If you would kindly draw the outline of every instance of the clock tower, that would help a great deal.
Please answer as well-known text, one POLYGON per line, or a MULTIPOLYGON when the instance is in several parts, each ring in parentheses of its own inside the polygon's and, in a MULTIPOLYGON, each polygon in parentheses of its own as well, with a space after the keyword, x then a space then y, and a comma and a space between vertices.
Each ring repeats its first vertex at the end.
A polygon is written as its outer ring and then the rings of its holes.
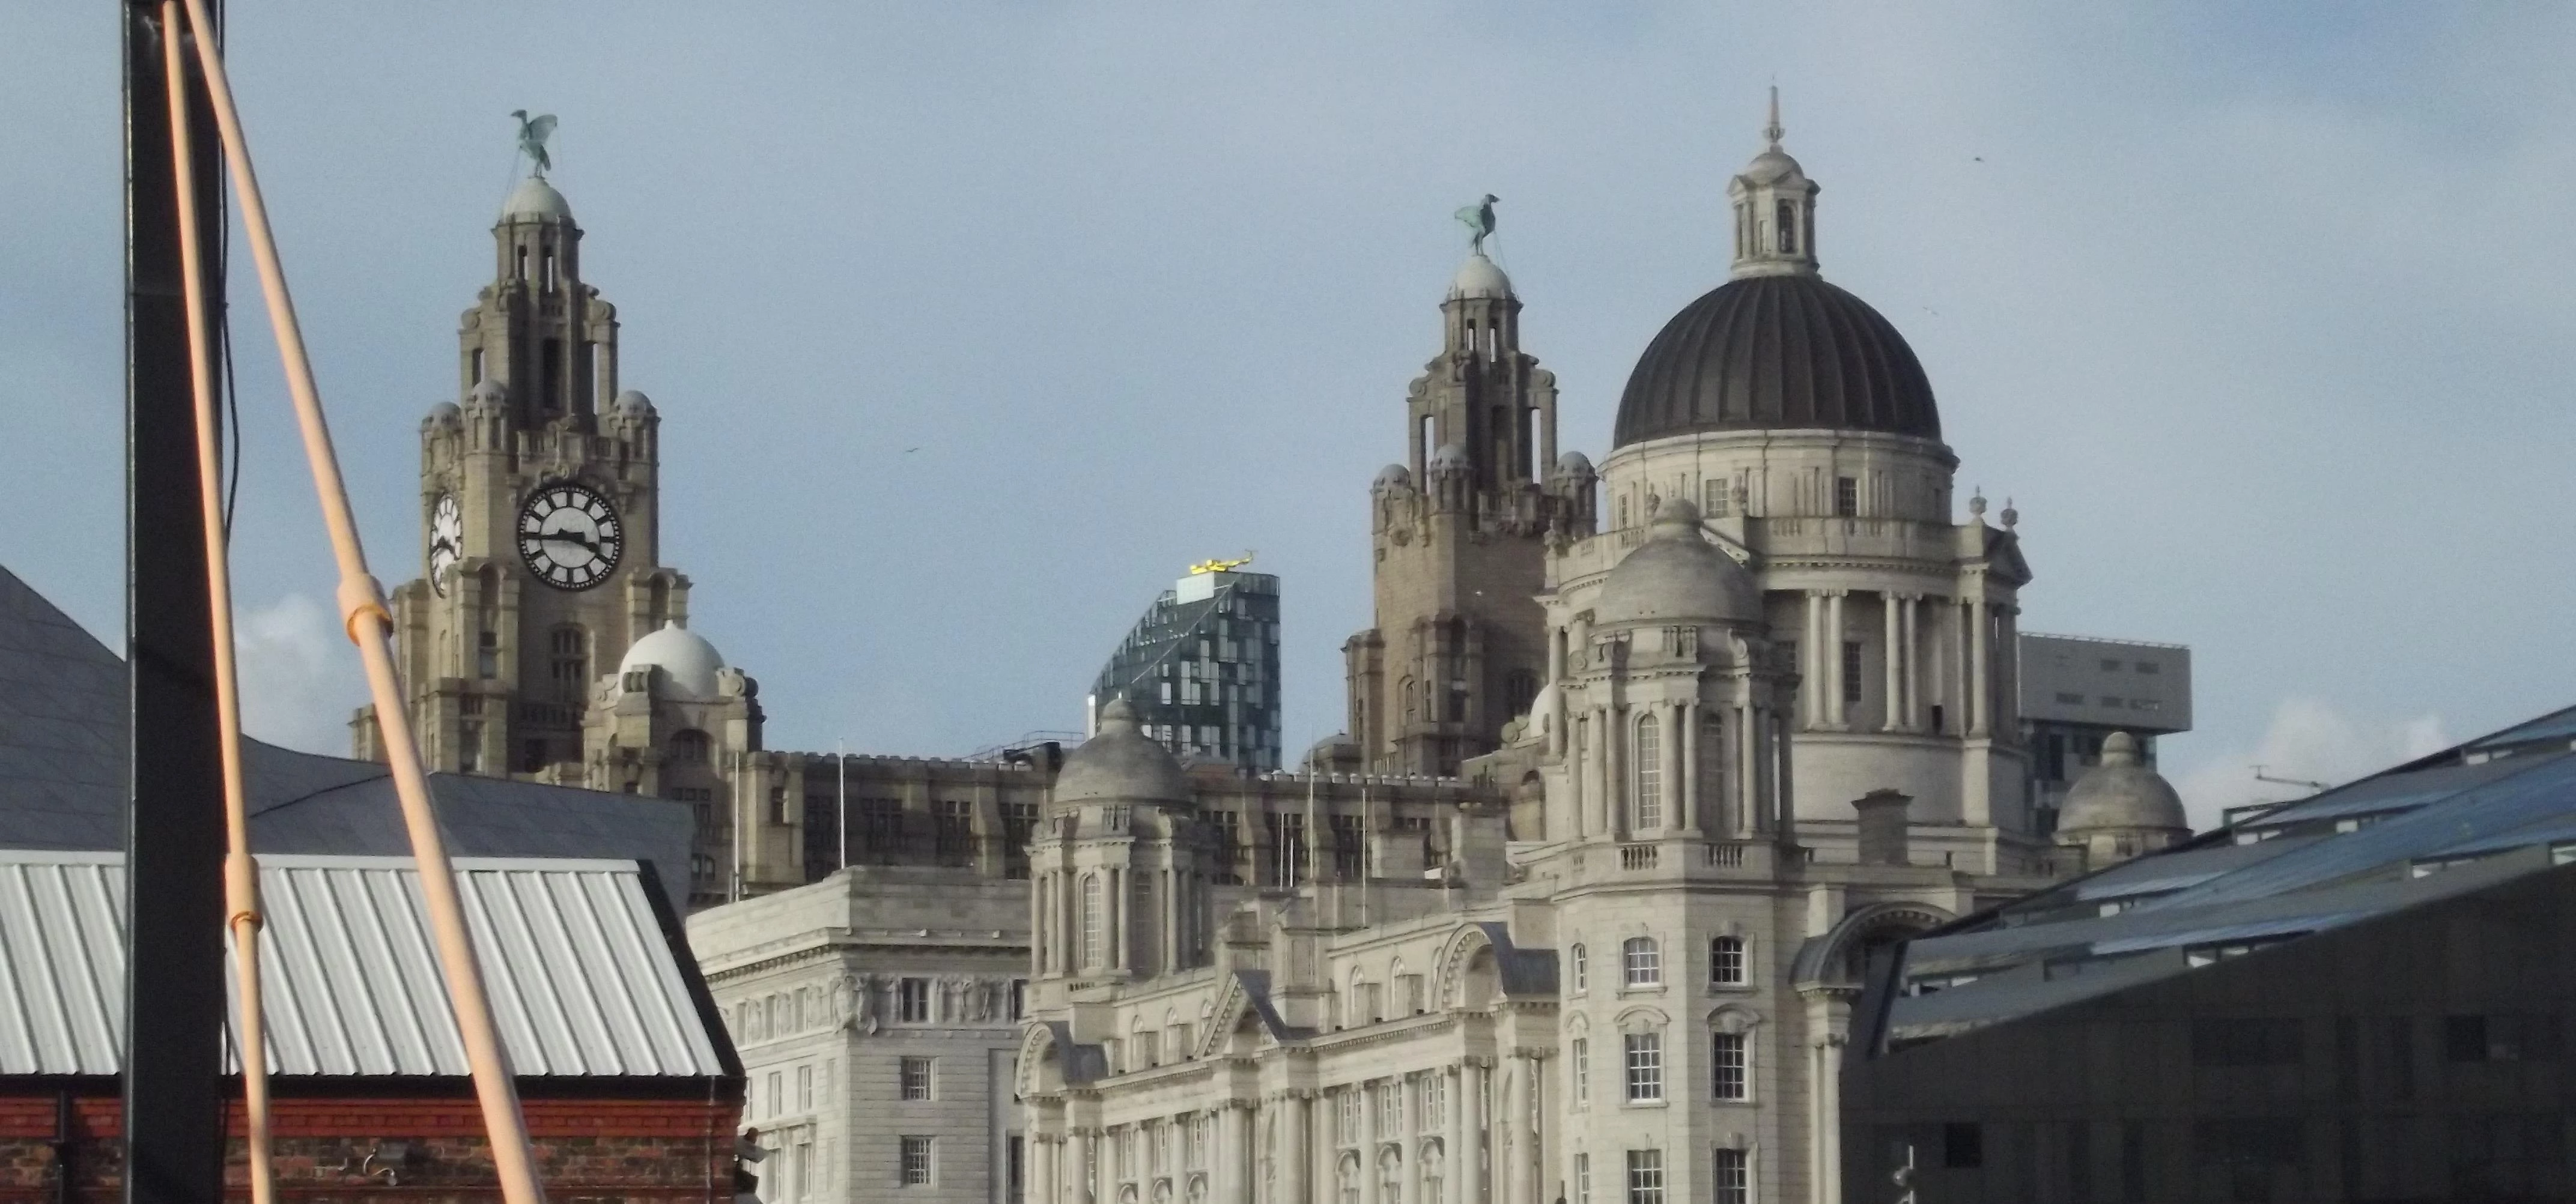
MULTIPOLYGON (((441 771, 584 784, 584 722, 595 680, 616 670, 634 642, 669 625, 685 626, 688 579, 658 560, 658 414, 642 393, 619 389, 616 310, 582 279, 579 227, 565 199, 540 173, 518 182, 494 227, 494 274, 460 322, 457 401, 437 404, 422 424, 421 527, 423 576, 392 591, 398 661, 426 766, 441 771)), ((380 756, 371 707, 352 722, 359 756, 380 756)))

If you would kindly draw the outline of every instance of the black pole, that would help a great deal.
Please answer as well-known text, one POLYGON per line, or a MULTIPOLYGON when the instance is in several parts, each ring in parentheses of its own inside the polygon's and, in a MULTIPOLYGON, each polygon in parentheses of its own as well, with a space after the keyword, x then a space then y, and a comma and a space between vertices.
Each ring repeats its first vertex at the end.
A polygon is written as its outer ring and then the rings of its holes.
MULTIPOLYGON (((225 846, 211 623, 169 112, 159 0, 120 0, 125 48, 128 384, 128 637, 131 789, 126 852, 128 919, 124 1108, 126 1204, 220 1204, 222 1197, 222 1022, 225 1009, 222 862, 225 846)), ((208 313, 221 313, 223 276, 210 260, 223 230, 223 166, 209 97, 192 58, 186 72, 197 189, 192 201, 209 255, 208 313)))

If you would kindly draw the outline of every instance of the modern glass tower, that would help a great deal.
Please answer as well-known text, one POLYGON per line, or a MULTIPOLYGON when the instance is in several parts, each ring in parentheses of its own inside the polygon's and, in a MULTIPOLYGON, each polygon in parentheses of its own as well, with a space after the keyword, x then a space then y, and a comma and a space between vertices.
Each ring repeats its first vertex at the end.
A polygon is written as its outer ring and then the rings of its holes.
POLYGON ((1092 713, 1122 695, 1137 711, 1143 732, 1182 758, 1225 762, 1253 772, 1275 770, 1282 764, 1278 577, 1202 565, 1159 596, 1124 639, 1097 678, 1089 703, 1092 713))

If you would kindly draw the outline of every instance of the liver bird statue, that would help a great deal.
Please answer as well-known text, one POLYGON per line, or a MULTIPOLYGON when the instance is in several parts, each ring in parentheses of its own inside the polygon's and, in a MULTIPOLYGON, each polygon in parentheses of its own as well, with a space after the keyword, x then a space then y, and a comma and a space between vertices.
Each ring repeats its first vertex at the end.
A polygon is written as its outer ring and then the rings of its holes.
POLYGON ((1499 198, 1491 194, 1485 194, 1480 202, 1458 209, 1454 215, 1455 219, 1472 231, 1471 253, 1481 255, 1483 242, 1492 235, 1496 227, 1494 207, 1499 198))
POLYGON ((558 124, 554 114, 541 114, 531 118, 526 110, 514 110, 511 115, 519 122, 518 147, 534 164, 536 177, 541 179, 551 166, 551 160, 545 145, 558 124))

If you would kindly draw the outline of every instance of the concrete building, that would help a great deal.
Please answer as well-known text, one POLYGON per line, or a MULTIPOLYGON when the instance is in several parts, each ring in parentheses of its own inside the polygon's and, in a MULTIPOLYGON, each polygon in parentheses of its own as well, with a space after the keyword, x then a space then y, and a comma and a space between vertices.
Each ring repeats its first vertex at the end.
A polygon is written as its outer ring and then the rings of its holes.
POLYGON ((2029 752, 2029 791, 2041 833, 2054 832, 2067 791, 2087 768, 2100 762, 2104 741, 2117 731, 2134 738, 2139 762, 2151 770, 2156 764, 2156 737, 2188 731, 2191 726, 2191 651, 2182 645, 2024 632, 2019 636, 2020 712, 2023 741, 2029 752))
POLYGON ((1093 712, 1112 698, 1125 698, 1136 708, 1147 733, 1183 757, 1227 763, 1252 774, 1282 767, 1279 579, 1273 575, 1238 571, 1241 562, 1213 562, 1195 567, 1150 605, 1099 674, 1088 705, 1093 712))
MULTIPOLYGON (((1420 832, 1363 818, 1364 872, 1241 886, 1219 881, 1219 816, 1123 707, 1064 762, 1033 848, 1033 999, 1018 1062, 1035 1204, 1184 1200, 1483 1204, 1843 1199, 1837 1073, 1861 966, 1895 940, 2049 884, 2070 855, 2034 829, 2017 714, 2015 598, 2031 577, 2010 527, 1952 514, 1951 468, 1925 374, 1887 320, 1816 275, 1814 185, 1782 148, 1775 110, 1767 147, 1734 182, 1735 278, 1683 310, 1646 349, 1621 401, 1597 532, 1590 465, 1569 460, 1560 491, 1505 474, 1519 510, 1476 496, 1490 425, 1379 481, 1379 626, 1350 644, 1354 757, 1453 758, 1469 789, 1420 832), (1503 609, 1471 621, 1388 599, 1508 594, 1521 571, 1536 573, 1535 618, 1503 609), (1451 516, 1433 537, 1386 519, 1387 500, 1451 516), (1476 556, 1399 562, 1396 534, 1476 556), (1397 644, 1413 614, 1468 637, 1397 644), (1533 516, 1519 536, 1470 526, 1481 514, 1533 516), (1463 706, 1425 713, 1423 688, 1464 693, 1463 706), (1493 670, 1529 665, 1523 706, 1493 670), (1468 656, 1509 633, 1508 656, 1468 656)), ((1472 257, 1451 294, 1452 360, 1484 356, 1483 314, 1517 318, 1501 275, 1472 257)), ((1516 323, 1496 333, 1497 357, 1517 349, 1516 323)), ((1457 438, 1436 421, 1415 446, 1457 438)))
POLYGON ((769 1204, 897 1198, 989 1204, 1018 1199, 1022 1150, 1011 1091, 1014 1053, 1029 959, 1027 887, 1012 881, 934 868, 864 866, 834 873, 813 884, 701 912, 688 920, 688 938, 742 1058, 746 1086, 744 1120, 774 1154, 762 1164, 761 1198, 769 1204))
POLYGON ((2576 1021, 2576 977, 2564 952, 2576 938, 2576 710, 2557 712, 2082 878, 1898 946, 1875 963, 1852 1030, 1844 1119, 1846 1180, 1921 1201, 2416 1200, 2560 1200, 2576 1194, 2564 1032, 2576 1021))

